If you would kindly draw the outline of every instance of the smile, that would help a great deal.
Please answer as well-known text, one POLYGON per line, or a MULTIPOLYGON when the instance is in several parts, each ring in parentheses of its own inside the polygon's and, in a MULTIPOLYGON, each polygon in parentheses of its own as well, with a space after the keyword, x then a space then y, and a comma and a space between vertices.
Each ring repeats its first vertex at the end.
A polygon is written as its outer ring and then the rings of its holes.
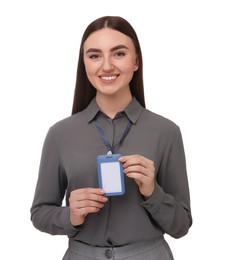
POLYGON ((113 80, 117 78, 117 76, 113 75, 115 76, 101 76, 100 78, 106 81, 109 81, 113 80))

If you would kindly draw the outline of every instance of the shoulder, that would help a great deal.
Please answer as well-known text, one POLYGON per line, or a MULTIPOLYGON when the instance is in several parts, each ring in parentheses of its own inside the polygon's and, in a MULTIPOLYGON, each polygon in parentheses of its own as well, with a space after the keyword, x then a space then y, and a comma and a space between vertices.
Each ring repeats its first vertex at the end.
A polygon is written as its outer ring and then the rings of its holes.
POLYGON ((74 131, 74 129, 80 131, 81 128, 81 130, 91 122, 98 112, 99 111, 99 107, 97 105, 95 98, 90 102, 90 103, 87 108, 84 109, 84 110, 74 114, 55 123, 51 128, 57 130, 62 130, 64 131, 72 128, 74 131))
POLYGON ((49 131, 57 135, 62 134, 64 135, 69 134, 72 132, 74 133, 78 132, 88 124, 87 116, 86 115, 85 111, 83 111, 67 117, 55 123, 51 126, 50 127, 49 131))
POLYGON ((161 115, 144 108, 142 111, 140 119, 141 119, 142 124, 149 128, 150 128, 160 133, 167 133, 171 134, 177 131, 179 131, 179 126, 174 122, 170 119, 167 118, 161 115))

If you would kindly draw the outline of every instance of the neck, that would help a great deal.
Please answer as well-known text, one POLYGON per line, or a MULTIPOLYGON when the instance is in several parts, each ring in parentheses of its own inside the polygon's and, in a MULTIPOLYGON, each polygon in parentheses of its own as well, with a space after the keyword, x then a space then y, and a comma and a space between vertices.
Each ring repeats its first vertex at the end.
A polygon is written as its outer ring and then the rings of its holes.
POLYGON ((112 96, 106 96, 102 97, 101 95, 97 93, 96 96, 96 101, 102 112, 106 114, 108 116, 113 119, 117 113, 124 110, 132 100, 132 96, 130 92, 129 95, 120 95, 117 97, 116 98, 112 96))

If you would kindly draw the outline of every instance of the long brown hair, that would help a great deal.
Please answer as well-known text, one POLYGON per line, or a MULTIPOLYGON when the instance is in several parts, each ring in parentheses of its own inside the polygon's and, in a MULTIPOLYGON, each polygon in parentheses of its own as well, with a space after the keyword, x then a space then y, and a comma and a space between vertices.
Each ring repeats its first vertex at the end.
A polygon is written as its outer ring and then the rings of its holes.
POLYGON ((116 16, 105 16, 95 20, 91 23, 89 25, 84 32, 81 42, 79 55, 76 80, 74 96, 72 114, 74 114, 83 110, 87 107, 96 94, 96 90, 89 81, 86 74, 83 58, 83 45, 86 40, 90 34, 96 31, 107 27, 118 31, 126 35, 131 38, 134 44, 136 52, 138 56, 139 65, 138 66, 138 70, 134 72, 133 78, 130 83, 130 87, 131 93, 140 103, 145 108, 144 90, 143 81, 143 68, 142 55, 140 46, 138 38, 134 29, 124 18, 116 16))

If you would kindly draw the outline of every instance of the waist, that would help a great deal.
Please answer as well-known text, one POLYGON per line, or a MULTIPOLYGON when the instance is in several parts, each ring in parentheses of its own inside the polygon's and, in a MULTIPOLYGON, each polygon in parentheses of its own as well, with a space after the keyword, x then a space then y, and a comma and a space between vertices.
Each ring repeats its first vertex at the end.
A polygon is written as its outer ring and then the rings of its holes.
POLYGON ((122 259, 123 258, 128 258, 139 254, 143 254, 144 253, 160 246, 164 241, 164 237, 160 235, 160 237, 149 240, 133 243, 127 245, 119 246, 104 247, 87 245, 87 244, 77 241, 71 239, 69 242, 69 250, 73 252, 82 256, 99 259, 103 259, 107 258, 108 259, 113 258, 114 255, 118 255, 116 256, 122 259))

